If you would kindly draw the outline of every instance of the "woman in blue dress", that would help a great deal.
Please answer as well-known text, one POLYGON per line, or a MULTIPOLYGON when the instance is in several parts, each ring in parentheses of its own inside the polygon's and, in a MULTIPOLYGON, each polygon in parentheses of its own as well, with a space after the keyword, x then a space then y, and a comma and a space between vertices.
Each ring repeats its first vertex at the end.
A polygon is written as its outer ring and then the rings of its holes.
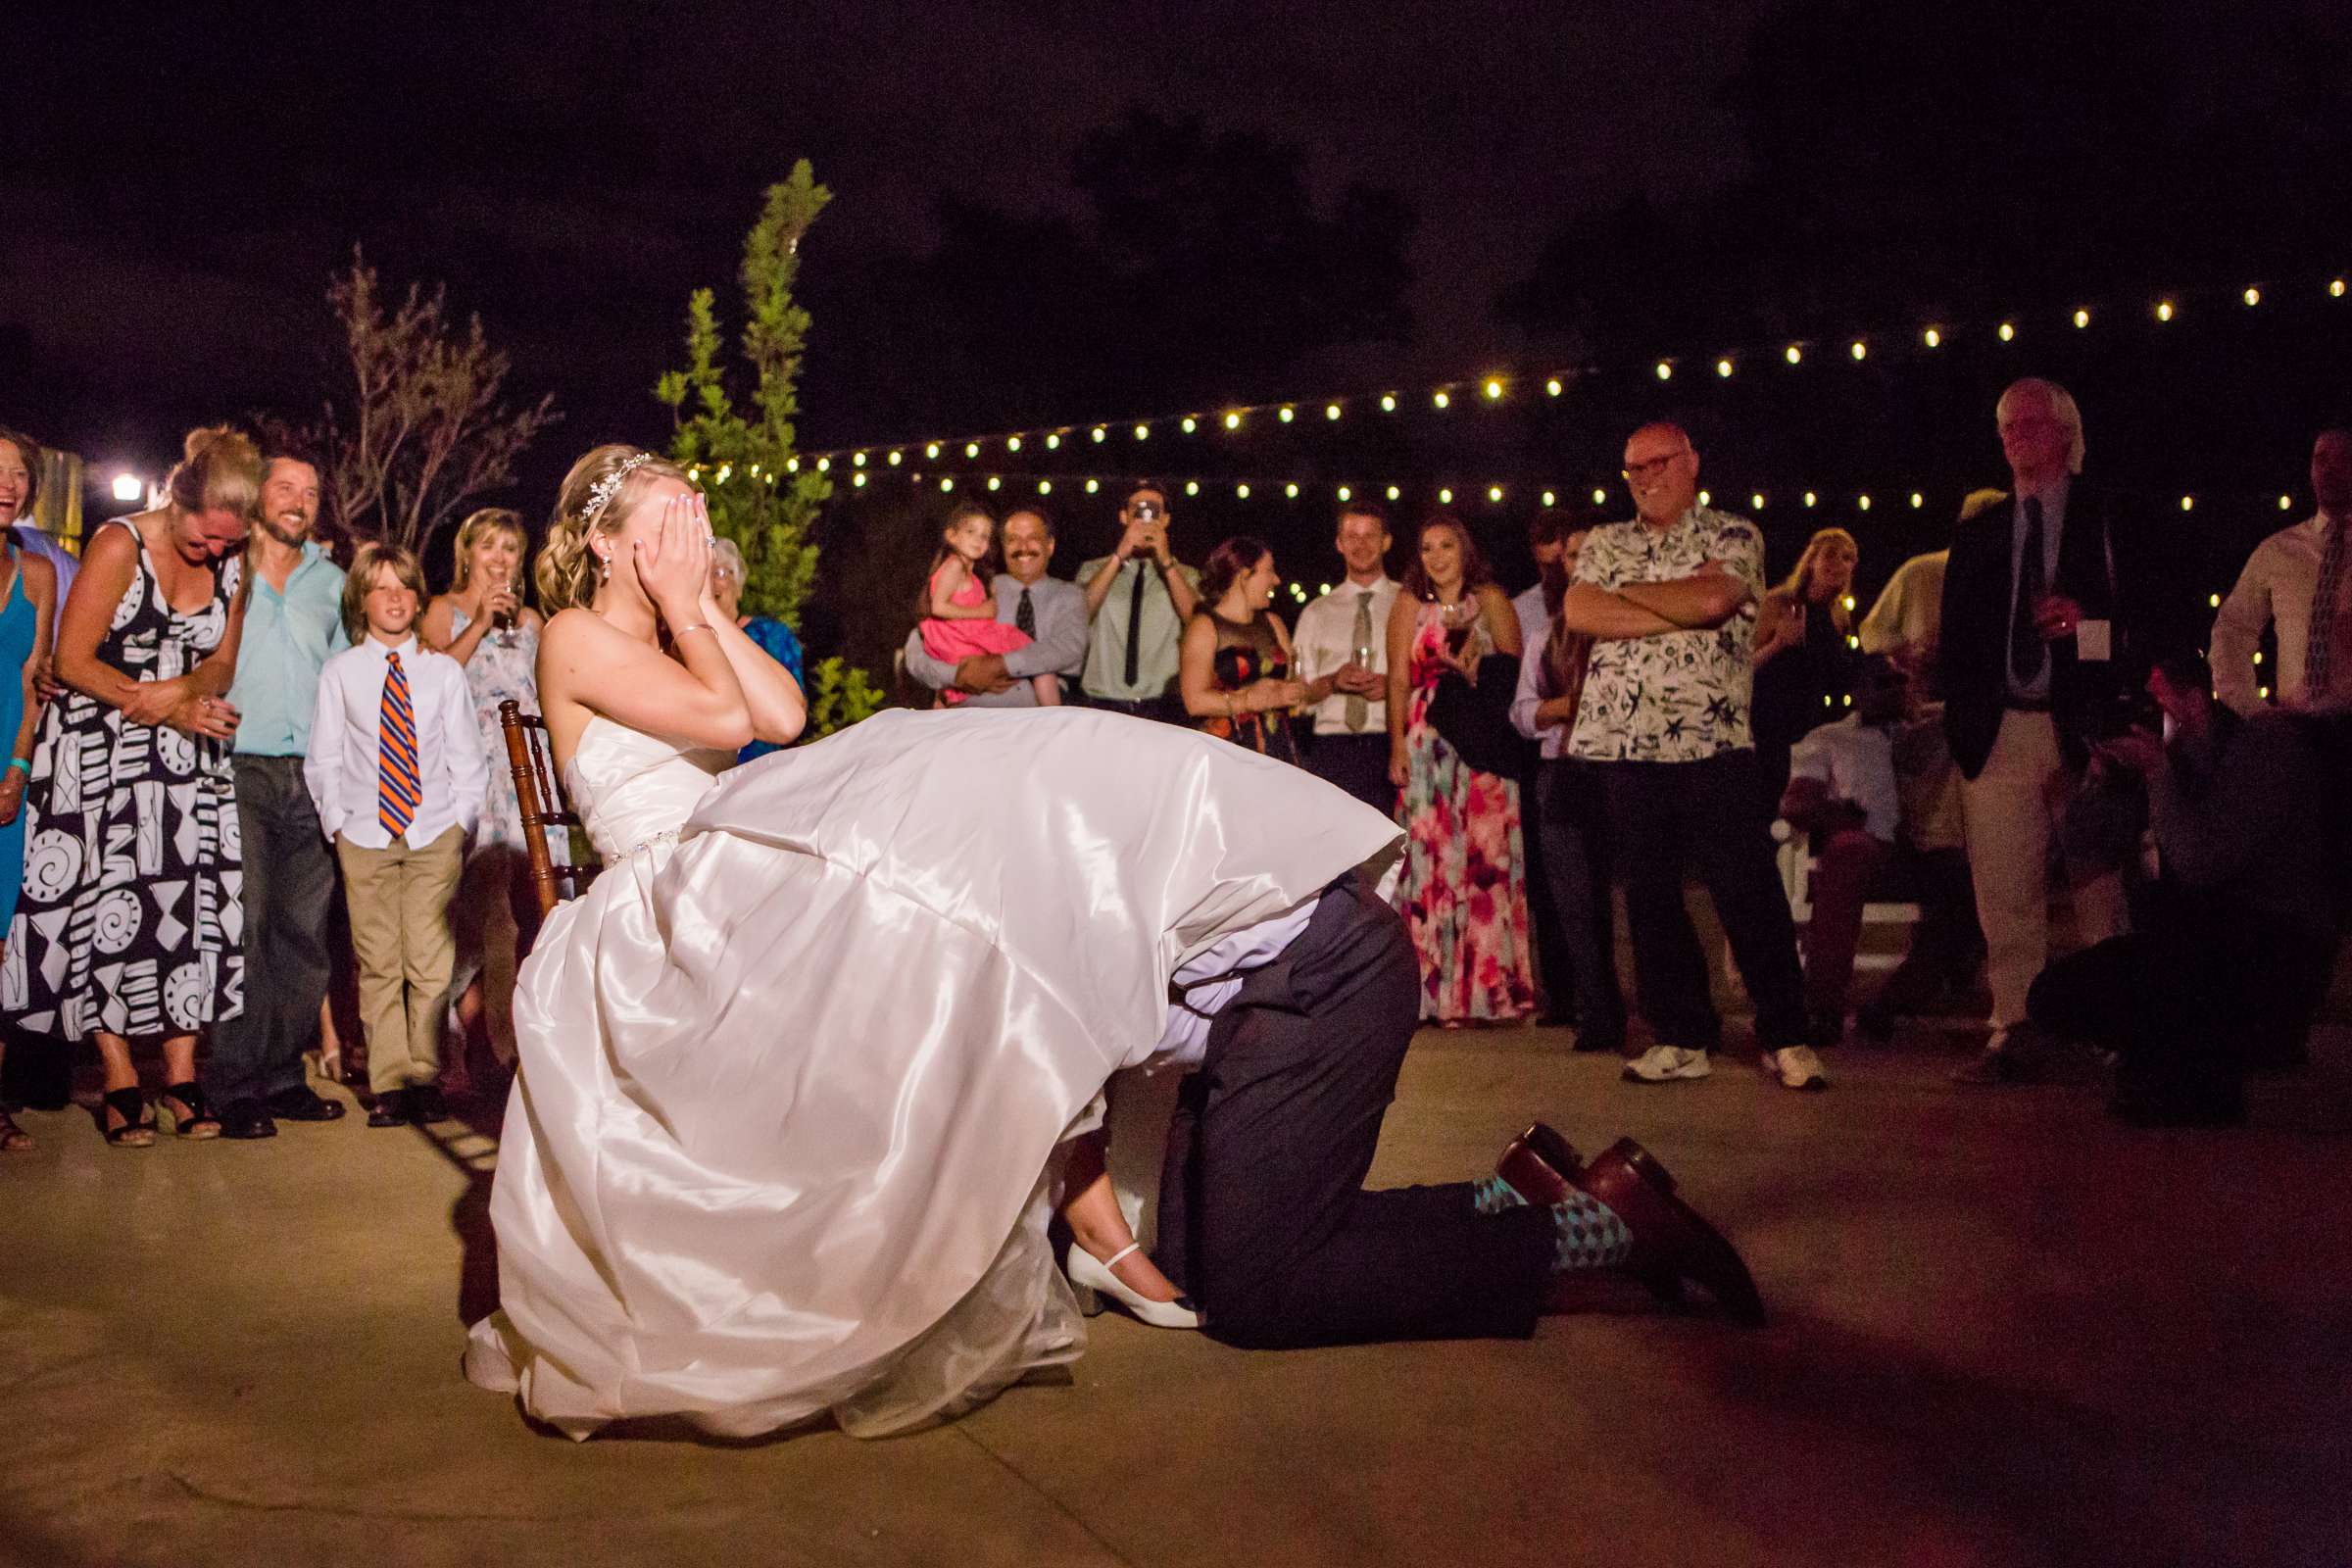
MULTIPOLYGON (((37 494, 37 448, 26 438, 0 428, 0 575, 7 579, 4 602, 0 602, 0 733, 13 738, 9 760, 0 775, 0 965, 22 961, 13 926, 24 875, 24 807, 39 711, 33 689, 35 673, 49 655, 57 587, 56 569, 46 559, 18 547, 12 525, 28 513, 37 494)), ((0 1107, 0 1153, 29 1149, 34 1141, 0 1107)))
MULTIPOLYGON (((711 542, 711 596, 720 612, 746 633, 756 646, 789 671, 797 687, 806 690, 803 647, 792 627, 774 616, 742 614, 739 607, 745 576, 745 563, 739 546, 732 540, 720 538, 711 542)), ((738 753, 739 765, 782 748, 755 739, 738 753)))

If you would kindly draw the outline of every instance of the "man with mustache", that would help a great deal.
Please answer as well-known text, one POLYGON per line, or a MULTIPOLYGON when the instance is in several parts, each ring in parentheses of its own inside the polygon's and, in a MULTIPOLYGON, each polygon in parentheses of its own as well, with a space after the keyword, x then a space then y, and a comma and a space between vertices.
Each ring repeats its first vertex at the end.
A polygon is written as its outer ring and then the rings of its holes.
POLYGON ((1029 707, 1037 702, 1030 676, 1050 671, 1060 675, 1064 703, 1080 702, 1077 676, 1085 662, 1089 624, 1085 595, 1075 584, 1046 574, 1056 546, 1051 522, 1040 509, 1022 508, 1004 517, 1001 535, 1006 569, 993 581, 998 621, 1018 627, 1032 637, 1030 646, 1007 655, 975 655, 953 664, 931 658, 922 647, 919 629, 910 635, 904 651, 908 674, 930 690, 958 689, 979 707, 1029 707))
POLYGON ((207 1079, 227 1138, 258 1139, 275 1135, 275 1118, 324 1122, 344 1115, 343 1103, 316 1095, 305 1082, 301 1059, 316 1034, 329 974, 324 933, 337 880, 329 847, 303 778, 320 668, 328 656, 348 646, 340 615, 345 574, 311 536, 319 509, 318 470, 303 457, 279 454, 268 463, 247 562, 251 595, 230 701, 241 715, 232 760, 244 857, 245 1001, 241 1014, 216 1028, 207 1079))

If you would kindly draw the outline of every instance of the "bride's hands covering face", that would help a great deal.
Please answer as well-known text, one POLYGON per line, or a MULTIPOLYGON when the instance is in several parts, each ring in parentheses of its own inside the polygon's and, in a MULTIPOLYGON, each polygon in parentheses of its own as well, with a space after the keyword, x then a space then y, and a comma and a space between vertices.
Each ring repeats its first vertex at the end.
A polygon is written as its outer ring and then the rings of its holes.
POLYGON ((650 600, 673 627, 691 622, 708 592, 710 555, 710 531, 706 508, 700 495, 682 490, 662 503, 660 518, 649 534, 633 540, 638 577, 650 600))

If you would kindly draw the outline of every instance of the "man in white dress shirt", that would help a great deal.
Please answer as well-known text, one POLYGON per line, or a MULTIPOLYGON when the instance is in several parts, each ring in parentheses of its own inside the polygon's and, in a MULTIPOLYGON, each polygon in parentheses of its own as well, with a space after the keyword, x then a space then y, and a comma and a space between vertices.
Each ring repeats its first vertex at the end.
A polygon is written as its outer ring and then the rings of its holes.
POLYGON ((1086 662, 1090 626, 1085 594, 1076 584, 1047 575, 1056 543, 1050 519, 1038 508, 1023 508, 1006 514, 1002 529, 1005 568, 992 583, 998 620, 1030 634, 1031 646, 1006 655, 975 655, 953 664, 933 658, 922 647, 919 628, 909 635, 904 655, 907 674, 931 691, 954 689, 966 693, 969 707, 1026 708, 1037 705, 1032 676, 1050 671, 1060 676, 1064 703, 1081 702, 1078 677, 1086 662))
POLYGON ((425 596, 421 571, 406 551, 371 545, 360 552, 344 587, 344 618, 353 646, 327 660, 320 670, 304 779, 342 866, 355 953, 359 960, 374 1127, 434 1118, 439 1113, 440 1029, 456 955, 447 909, 462 868, 466 841, 480 816, 487 790, 487 762, 465 670, 454 659, 422 647, 412 627, 425 596))
POLYGON ((1392 542, 1385 512, 1370 502, 1347 506, 1339 515, 1335 548, 1348 568, 1345 584, 1307 605, 1299 613, 1293 640, 1299 674, 1308 684, 1307 701, 1312 713, 1312 739, 1307 760, 1310 771, 1393 818, 1397 796, 1388 774, 1389 749, 1386 714, 1386 625, 1400 585, 1385 573, 1385 558, 1392 542))
POLYGON ((2314 515, 2266 539, 2252 554, 2214 622, 2209 655, 2216 696, 2244 716, 2265 706, 2255 657, 2266 624, 2276 633, 2277 668, 2269 684, 2280 706, 2291 708, 2340 707, 2352 701, 2352 608, 2346 605, 2346 584, 2352 580, 2352 550, 2345 530, 2352 521, 2352 428, 2330 428, 2315 438, 2309 472, 2318 507, 2314 515))

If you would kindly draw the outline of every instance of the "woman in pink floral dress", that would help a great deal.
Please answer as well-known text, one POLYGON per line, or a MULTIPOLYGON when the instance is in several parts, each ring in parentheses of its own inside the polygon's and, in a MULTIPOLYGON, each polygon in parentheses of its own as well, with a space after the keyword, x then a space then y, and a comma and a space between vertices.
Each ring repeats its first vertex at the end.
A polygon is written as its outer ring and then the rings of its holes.
POLYGON ((1478 661, 1490 654, 1520 655, 1520 631, 1509 602, 1494 583, 1467 530, 1456 518, 1441 513, 1426 522, 1388 627, 1389 710, 1392 781, 1399 787, 1409 851, 1397 894, 1420 957, 1424 983, 1422 1016, 1446 1026, 1523 1019, 1536 1008, 1517 782, 1470 767, 1428 720, 1442 678, 1450 673, 1475 681, 1478 661))

